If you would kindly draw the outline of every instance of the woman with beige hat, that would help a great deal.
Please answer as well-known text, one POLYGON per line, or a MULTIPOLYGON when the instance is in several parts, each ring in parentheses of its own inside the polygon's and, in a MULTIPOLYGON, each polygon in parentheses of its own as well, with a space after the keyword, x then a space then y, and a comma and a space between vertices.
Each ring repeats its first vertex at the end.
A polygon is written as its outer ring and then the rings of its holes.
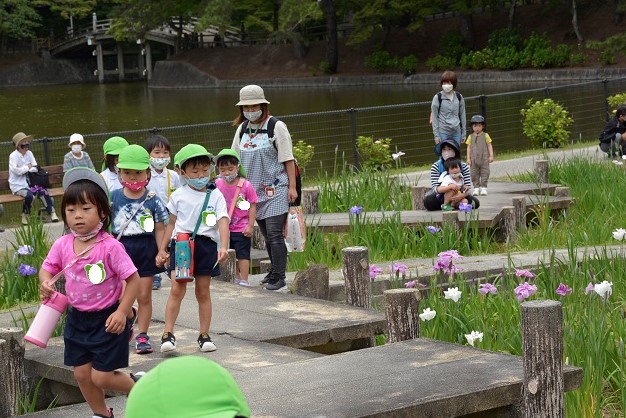
POLYGON ((63 171, 65 172, 72 168, 79 167, 86 167, 95 170, 95 168, 89 155, 83 150, 86 146, 83 136, 79 133, 75 133, 70 136, 68 146, 72 150, 64 156, 63 167, 63 171))
POLYGON ((27 225, 32 203, 35 196, 39 197, 43 202, 52 222, 58 222, 59 220, 55 212, 53 201, 46 189, 31 190, 28 180, 28 172, 37 172, 38 168, 37 163, 33 154, 30 150, 30 144, 32 140, 32 135, 27 135, 22 132, 17 132, 12 139, 16 148, 9 156, 9 186, 13 194, 24 198, 22 218, 22 224, 27 225))
POLYGON ((267 290, 279 291, 286 288, 286 278, 287 250, 283 233, 290 202, 295 202, 298 197, 296 189, 296 174, 291 137, 285 123, 270 116, 268 106, 270 102, 265 99, 263 88, 256 85, 247 85, 241 89, 238 103, 239 113, 232 126, 238 126, 231 148, 239 152, 242 165, 248 175, 248 179, 254 187, 258 197, 256 219, 266 243, 266 247, 271 263, 270 271, 261 283, 266 285, 267 290))

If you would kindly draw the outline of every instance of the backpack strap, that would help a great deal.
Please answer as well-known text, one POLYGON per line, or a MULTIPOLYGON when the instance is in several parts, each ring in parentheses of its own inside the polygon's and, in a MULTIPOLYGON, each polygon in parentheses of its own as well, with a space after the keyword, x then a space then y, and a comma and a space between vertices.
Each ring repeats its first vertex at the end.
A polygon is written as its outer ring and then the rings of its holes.
POLYGON ((245 180, 244 178, 240 178, 237 184, 233 200, 232 199, 228 214, 230 220, 231 218, 232 220, 232 215, 234 212, 235 207, 239 196, 239 193, 244 184, 245 180))
MULTIPOLYGON (((261 133, 266 133, 269 138, 273 138, 274 134, 274 130, 276 123, 280 120, 271 115, 267 121, 266 128, 257 130, 257 134, 261 133)), ((243 121, 239 135, 240 139, 242 138, 247 128, 249 122, 247 119, 243 121)))

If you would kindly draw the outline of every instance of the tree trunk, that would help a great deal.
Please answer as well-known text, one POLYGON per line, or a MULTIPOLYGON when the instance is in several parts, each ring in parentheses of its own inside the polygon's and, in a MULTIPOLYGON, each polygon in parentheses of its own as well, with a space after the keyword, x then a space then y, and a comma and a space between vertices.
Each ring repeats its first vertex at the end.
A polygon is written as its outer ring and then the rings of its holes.
POLYGON ((282 5, 282 0, 275 0, 274 3, 273 15, 273 19, 272 24, 274 33, 279 31, 279 11, 282 5))
POLYGON ((509 29, 513 29, 514 25, 514 21, 515 11, 517 3, 517 0, 511 0, 511 2, 508 15, 508 21, 507 28, 509 29))
POLYGON ((462 13, 461 16, 461 33, 465 41, 465 45, 470 49, 474 49, 475 45, 475 33, 473 21, 473 17, 471 13, 462 13))
POLYGON ((572 0, 572 5, 571 9, 572 15, 572 25, 578 41, 578 43, 582 43, 583 42, 583 38, 581 34, 578 26, 577 13, 577 9, 576 0, 572 0))
POLYGON ((337 18, 334 4, 334 0, 320 0, 326 19, 326 59, 329 65, 329 73, 333 74, 337 72, 338 64, 338 46, 337 23, 337 18))
POLYGON ((24 334, 21 328, 0 328, 0 369, 2 373, 0 377, 0 417, 10 417, 16 415, 18 411, 18 399, 24 392, 24 355, 25 351, 24 340, 24 334))

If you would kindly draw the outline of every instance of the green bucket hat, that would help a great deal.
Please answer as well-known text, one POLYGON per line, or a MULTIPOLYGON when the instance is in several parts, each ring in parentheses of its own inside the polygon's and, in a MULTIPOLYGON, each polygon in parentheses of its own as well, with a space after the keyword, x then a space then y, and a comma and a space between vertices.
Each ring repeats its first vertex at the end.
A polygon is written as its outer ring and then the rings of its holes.
POLYGON ((251 413, 247 402, 237 383, 226 369, 215 362, 206 358, 192 355, 188 355, 165 360, 147 373, 138 381, 130 392, 127 399, 125 414, 127 418, 141 418, 145 417, 166 418, 173 416, 180 418, 232 418, 236 416, 250 417, 251 413))
POLYGON ((114 136, 105 141, 103 145, 103 149, 104 155, 119 155, 121 150, 129 145, 126 139, 118 136, 114 136))
POLYGON ((205 147, 197 144, 188 144, 183 147, 175 154, 174 159, 174 164, 180 168, 182 168, 182 165, 188 160, 192 158, 202 156, 206 156, 212 159, 212 154, 207 151, 205 147))
POLYGON ((142 170, 147 170, 150 166, 150 158, 146 149, 138 145, 135 144, 129 145, 121 150, 119 154, 117 167, 121 169, 142 170))
POLYGON ((219 160, 221 157, 228 156, 236 158, 239 163, 239 175, 244 178, 247 177, 245 168, 241 165, 241 163, 239 155, 236 150, 229 148, 225 148, 220 151, 215 158, 216 164, 219 168, 219 160))

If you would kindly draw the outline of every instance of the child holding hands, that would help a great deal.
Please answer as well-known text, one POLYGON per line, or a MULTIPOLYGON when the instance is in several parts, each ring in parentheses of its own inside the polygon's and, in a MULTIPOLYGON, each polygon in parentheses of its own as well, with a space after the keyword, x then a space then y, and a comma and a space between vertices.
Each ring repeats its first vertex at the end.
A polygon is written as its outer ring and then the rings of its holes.
POLYGON ((148 334, 148 330, 152 316, 152 287, 154 275, 164 270, 156 266, 155 257, 158 252, 158 244, 163 240, 165 227, 164 222, 167 218, 167 211, 163 202, 158 198, 154 192, 150 192, 145 188, 149 180, 150 164, 148 152, 142 147, 138 145, 129 145, 121 150, 118 159, 119 178, 123 188, 111 191, 112 227, 112 233, 120 240, 137 269, 140 276, 138 298, 138 328, 139 332, 136 337, 136 354, 147 354, 153 351, 148 334))
POLYGON ((65 191, 62 202, 62 218, 70 232, 56 240, 43 263, 39 274, 41 299, 48 298, 54 290, 53 279, 62 272, 65 276, 65 286, 69 304, 64 330, 64 364, 74 367, 74 375, 82 393, 93 412, 93 417, 113 417, 112 409, 106 407, 104 390, 109 390, 128 394, 135 383, 132 377, 115 370, 128 367, 129 349, 128 342, 131 337, 133 316, 132 305, 136 298, 139 278, 136 268, 121 243, 106 232, 111 220, 107 186, 103 178, 93 170, 83 167, 70 169, 64 176, 63 185, 65 191))
POLYGON ((245 170, 240 164, 240 159, 237 151, 230 149, 223 149, 217 156, 216 164, 218 168, 220 176, 216 181, 216 186, 224 195, 228 209, 228 213, 230 220, 229 228, 230 232, 230 248, 235 250, 237 261, 237 276, 234 283, 244 286, 249 286, 248 280, 250 264, 250 254, 252 237, 256 215, 256 203, 258 199, 254 187, 245 177, 245 170))
POLYGON ((176 154, 174 160, 179 165, 181 177, 185 180, 186 184, 171 194, 167 207, 170 213, 170 218, 156 260, 157 264, 163 264, 169 260, 169 269, 171 273, 171 288, 166 307, 164 332, 161 339, 161 353, 176 350, 176 339, 173 333, 175 324, 189 279, 178 281, 176 277, 176 241, 186 240, 192 238, 194 248, 191 255, 194 267, 195 291, 199 314, 199 334, 197 342, 202 352, 215 351, 216 347, 209 334, 212 315, 212 307, 210 289, 211 277, 219 275, 220 271, 218 263, 226 260, 228 256, 229 228, 229 220, 224 197, 211 180, 212 155, 202 146, 195 144, 187 144, 176 154))

